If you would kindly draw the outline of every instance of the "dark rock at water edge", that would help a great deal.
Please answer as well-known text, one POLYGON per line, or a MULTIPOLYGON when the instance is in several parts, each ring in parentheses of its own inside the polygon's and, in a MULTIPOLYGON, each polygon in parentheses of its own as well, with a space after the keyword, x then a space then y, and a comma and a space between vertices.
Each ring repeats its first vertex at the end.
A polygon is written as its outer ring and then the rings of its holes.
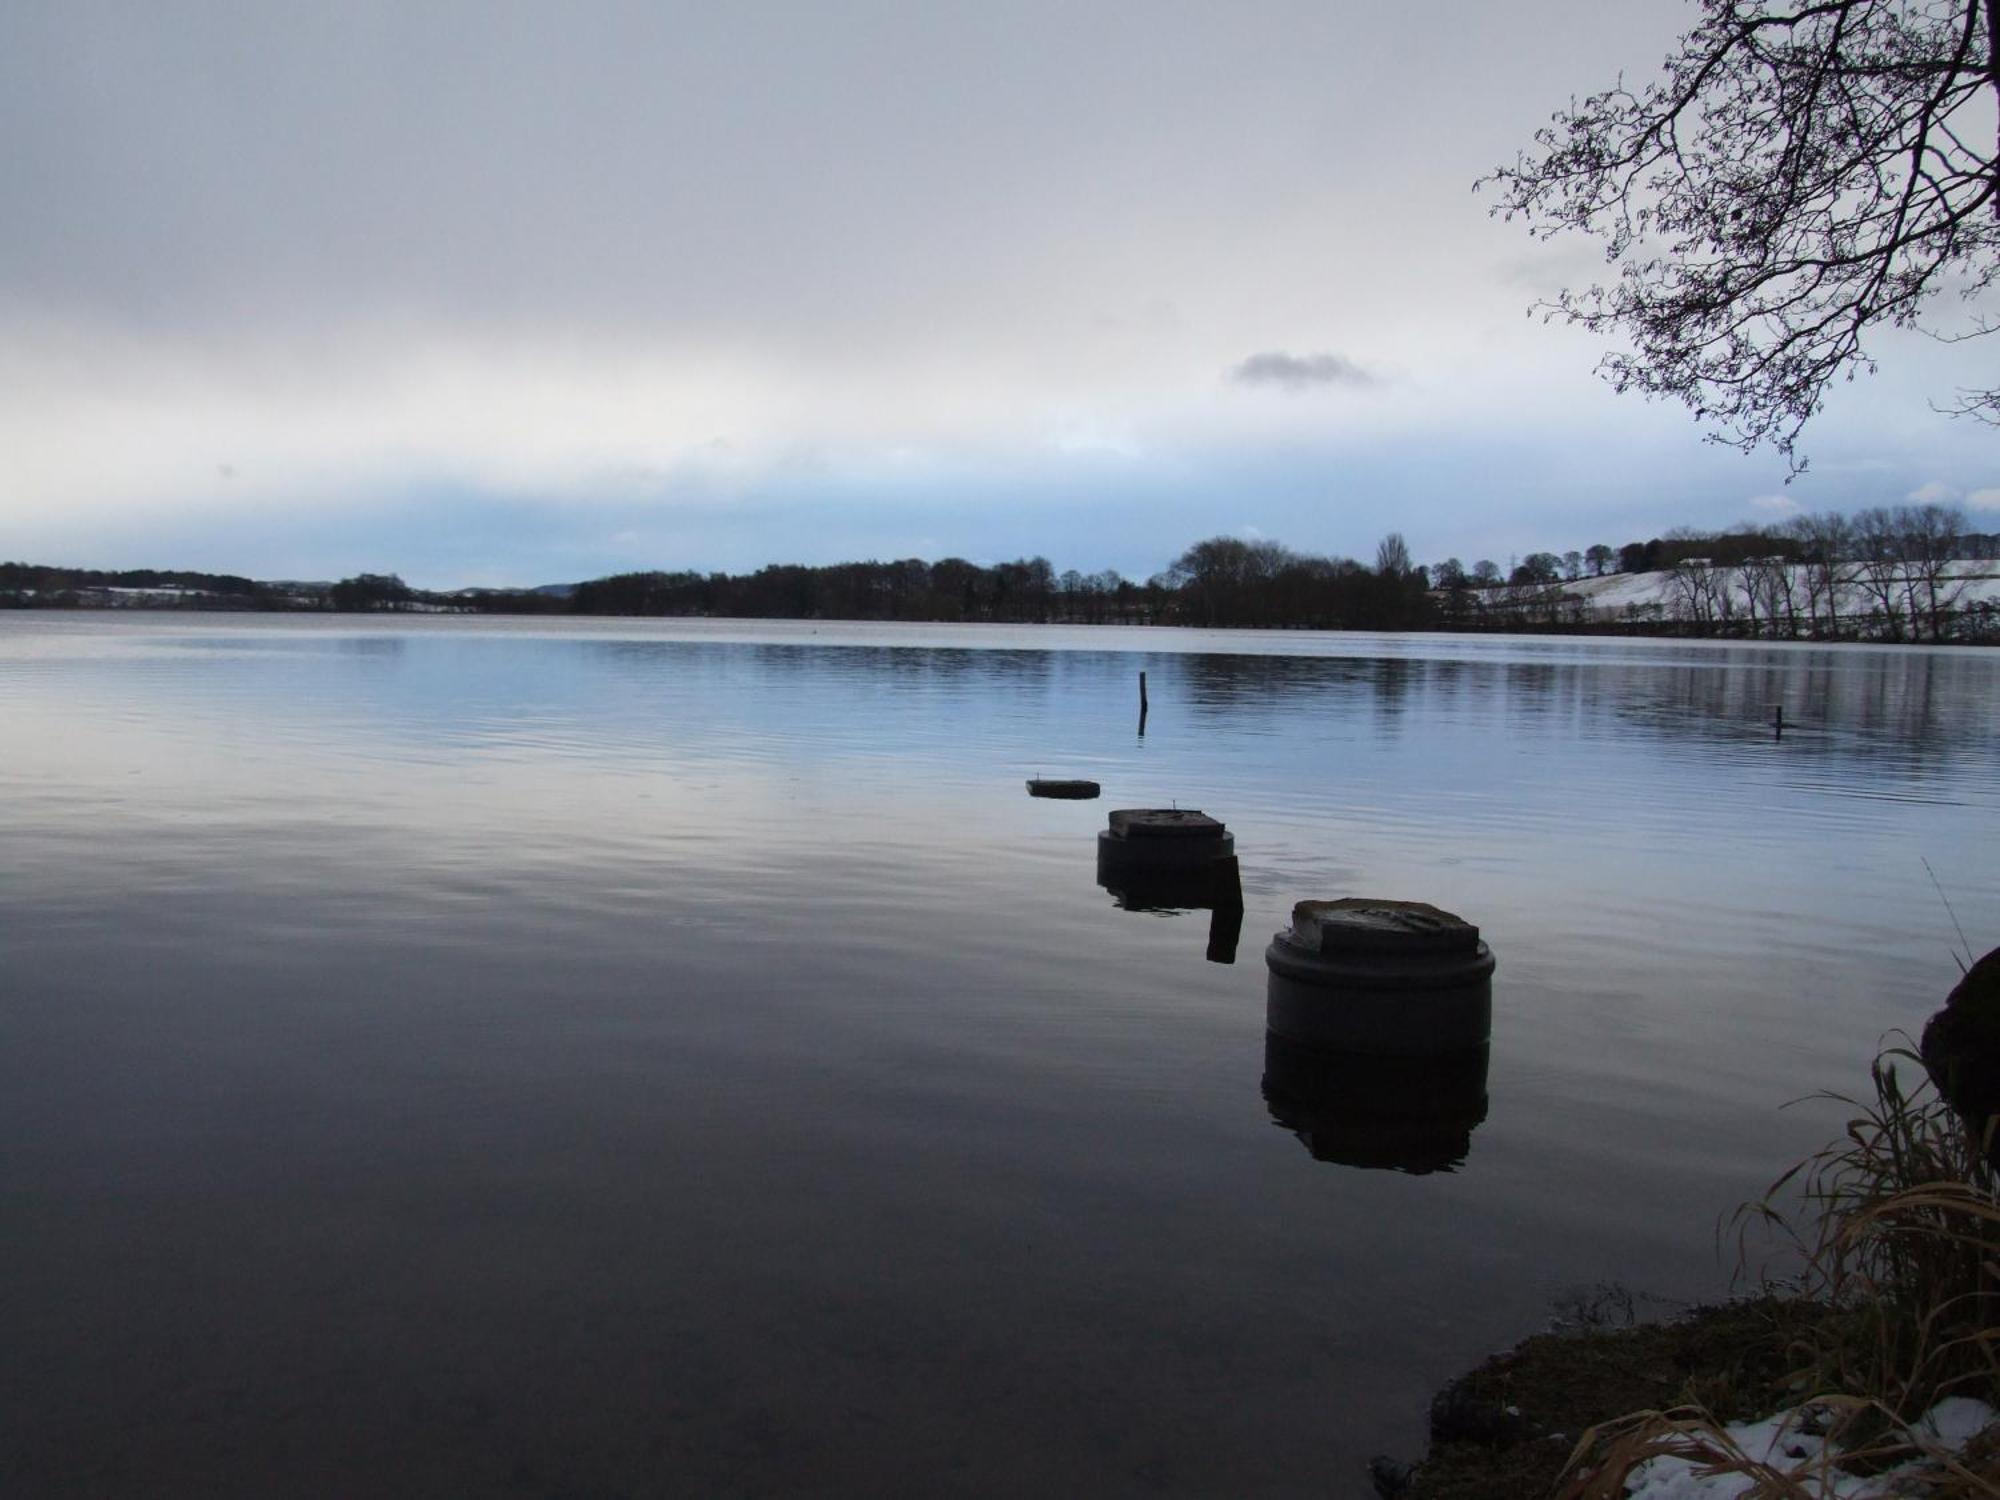
POLYGON ((1415 1464, 1397 1460, 1386 1455, 1377 1455, 1369 1461, 1369 1475, 1375 1494, 1382 1500, 1398 1500, 1408 1493, 1415 1468, 1415 1464))
POLYGON ((1931 1017, 1923 1031, 1919 1050, 1926 1068, 1941 1096, 1976 1128, 2000 1111, 2000 948, 1995 948, 1977 961, 1948 996, 1944 1008, 1931 1017))

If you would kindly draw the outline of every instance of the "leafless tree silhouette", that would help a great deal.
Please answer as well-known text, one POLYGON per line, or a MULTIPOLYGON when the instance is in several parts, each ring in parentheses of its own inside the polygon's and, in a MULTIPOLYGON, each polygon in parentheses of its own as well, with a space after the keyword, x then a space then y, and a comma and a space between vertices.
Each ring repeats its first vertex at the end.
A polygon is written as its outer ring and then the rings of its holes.
MULTIPOLYGON (((1497 216, 1523 219, 1541 239, 1578 230, 1600 238, 1616 275, 1541 305, 1549 315, 1630 340, 1630 351, 1607 354, 1602 369, 1614 387, 1685 402, 1718 440, 1747 450, 1768 442, 1802 471, 1797 439, 1835 379, 1874 369, 1863 336, 1882 327, 1921 328, 1947 340, 1981 336, 1997 327, 1984 305, 2000 265, 2000 0, 1699 0, 1700 22, 1681 39, 1658 80, 1636 90, 1620 83, 1557 112, 1530 149, 1480 183, 1498 190, 1497 216), (1960 303, 1958 316, 1940 321, 1939 297, 1960 303)), ((1964 390, 1945 409, 2000 422, 2000 385, 1964 390)))

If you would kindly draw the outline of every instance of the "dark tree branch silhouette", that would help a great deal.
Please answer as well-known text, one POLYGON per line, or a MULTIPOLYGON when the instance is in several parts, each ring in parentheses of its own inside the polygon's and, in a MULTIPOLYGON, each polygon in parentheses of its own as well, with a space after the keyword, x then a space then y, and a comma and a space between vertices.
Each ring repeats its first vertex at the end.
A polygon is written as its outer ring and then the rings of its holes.
MULTIPOLYGON (((1497 216, 1524 219, 1539 239, 1578 230, 1602 239, 1615 279, 1561 295, 1540 308, 1599 334, 1625 334, 1632 350, 1607 354, 1601 370, 1616 388, 1685 402, 1718 440, 1746 450, 1770 443, 1800 472, 1799 435, 1835 380, 1876 368, 1862 341, 1873 328, 1924 328, 1925 306, 1944 293, 1977 305, 2000 271, 2000 0, 1797 0, 1790 4, 1698 0, 1702 19, 1679 43, 1658 80, 1636 91, 1620 83, 1558 112, 1516 162, 1481 181, 1498 189, 1497 216)), ((2000 388, 1963 390, 1949 410, 2000 422, 2000 388)), ((1931 330, 1947 337, 1983 335, 1991 327, 1974 304, 1962 326, 1931 330)))

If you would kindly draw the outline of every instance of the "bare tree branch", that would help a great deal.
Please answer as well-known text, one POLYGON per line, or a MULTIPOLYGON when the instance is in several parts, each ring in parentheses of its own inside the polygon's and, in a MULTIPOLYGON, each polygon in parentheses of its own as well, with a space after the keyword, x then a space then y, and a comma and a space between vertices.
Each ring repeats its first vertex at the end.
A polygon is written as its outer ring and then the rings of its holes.
MULTIPOLYGON (((1695 0, 1701 15, 1653 83, 1635 92, 1623 80, 1558 112, 1529 150, 1479 183, 1497 189, 1496 216, 1522 220, 1538 239, 1578 230, 1601 239, 1615 277, 1563 293, 1539 310, 1630 344, 1606 355, 1600 369, 1615 388, 1683 401, 1720 441, 1746 449, 1771 443, 1800 471, 1799 437, 1834 381, 1874 367, 1863 340, 1881 327, 1920 328, 1927 304, 1943 290, 1973 301, 2000 271, 2000 0, 1695 0)), ((2000 414, 2000 390, 1973 389, 1950 410, 1987 418, 2000 414)), ((1977 315, 1971 329, 1940 335, 1954 340, 1986 333, 1993 323, 1977 315)))

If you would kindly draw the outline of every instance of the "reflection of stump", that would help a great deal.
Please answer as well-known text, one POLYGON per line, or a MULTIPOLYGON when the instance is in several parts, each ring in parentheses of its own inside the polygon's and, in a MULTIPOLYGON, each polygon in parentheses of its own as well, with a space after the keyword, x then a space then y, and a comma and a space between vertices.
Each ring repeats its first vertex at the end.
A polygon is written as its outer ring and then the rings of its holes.
POLYGON ((1267 1032, 1263 1094, 1274 1122, 1293 1132, 1317 1160, 1348 1166, 1392 1169, 1415 1174, 1454 1170, 1470 1153, 1472 1132, 1487 1118, 1488 1050, 1485 1046, 1421 1057, 1368 1055, 1310 1047, 1267 1032))
MULTIPOLYGON (((1990 1117, 2000 1113, 2000 947, 1982 957, 1951 992, 1943 1009, 1930 1018, 1923 1031, 1920 1050, 1925 1066, 1941 1095, 1976 1130, 1983 1130, 1990 1117)), ((1989 1144, 1988 1153, 1992 1158, 1997 1141, 1989 1144)))

